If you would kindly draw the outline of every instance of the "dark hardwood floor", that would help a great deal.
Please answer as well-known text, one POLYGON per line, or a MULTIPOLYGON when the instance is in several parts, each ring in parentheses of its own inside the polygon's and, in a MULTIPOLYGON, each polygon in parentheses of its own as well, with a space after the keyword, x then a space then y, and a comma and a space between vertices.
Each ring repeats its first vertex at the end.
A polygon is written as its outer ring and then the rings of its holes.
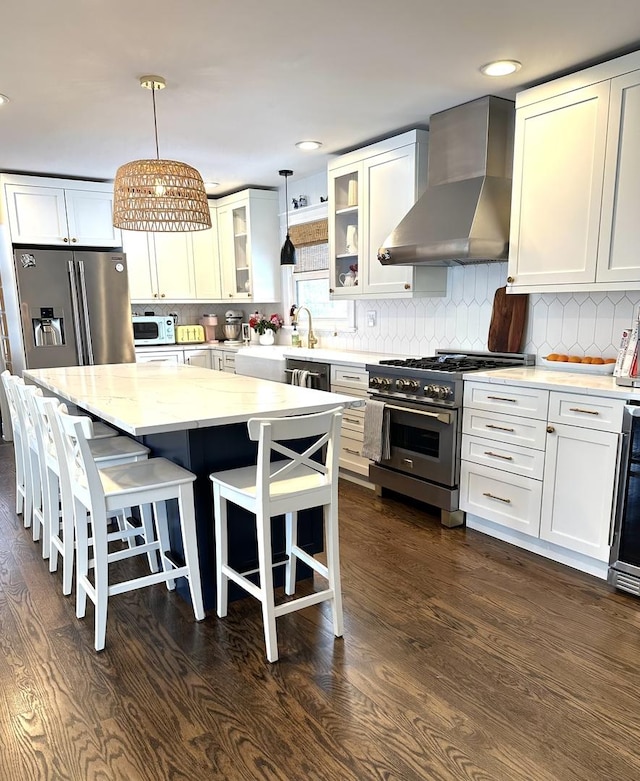
POLYGON ((75 619, 73 599, 62 597, 60 573, 52 574, 14 511, 13 449, 5 442, 0 449, 0 780, 69 779, 110 781, 224 779, 342 780, 385 779, 583 781, 640 779, 640 600, 613 592, 602 582, 465 529, 444 530, 434 516, 348 483, 340 484, 341 544, 346 636, 333 639, 328 604, 279 619, 280 662, 266 662, 259 605, 249 598, 232 604, 225 621, 210 613, 202 624, 195 623, 189 606, 160 586, 110 600, 106 651, 93 652, 92 608, 83 622, 75 619))

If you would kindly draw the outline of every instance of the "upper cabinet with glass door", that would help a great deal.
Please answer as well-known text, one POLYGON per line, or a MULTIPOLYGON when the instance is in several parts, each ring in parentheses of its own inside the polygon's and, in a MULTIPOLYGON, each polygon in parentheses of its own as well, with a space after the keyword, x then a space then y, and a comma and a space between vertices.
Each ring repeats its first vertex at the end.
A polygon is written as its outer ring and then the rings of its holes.
POLYGON ((278 192, 250 189, 236 194, 224 197, 215 201, 217 209, 217 220, 223 300, 240 300, 262 302, 279 301, 280 295, 278 192))
POLYGON ((330 289, 332 297, 363 298, 408 298, 420 296, 441 296, 446 294, 447 269, 442 267, 382 266, 378 260, 378 252, 385 240, 426 189, 428 132, 420 130, 414 130, 344 155, 329 164, 328 173, 330 206, 329 212, 330 289))

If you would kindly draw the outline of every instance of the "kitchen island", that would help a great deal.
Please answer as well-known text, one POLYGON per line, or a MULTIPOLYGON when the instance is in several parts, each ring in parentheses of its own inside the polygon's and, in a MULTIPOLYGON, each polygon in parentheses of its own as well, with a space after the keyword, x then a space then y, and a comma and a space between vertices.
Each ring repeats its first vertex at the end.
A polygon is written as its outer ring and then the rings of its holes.
MULTIPOLYGON (((205 607, 212 608, 215 600, 215 568, 212 491, 209 476, 211 472, 255 464, 257 444, 249 440, 246 423, 252 417, 279 417, 325 411, 337 406, 361 405, 362 399, 183 365, 151 364, 145 363, 39 369, 24 371, 24 378, 138 439, 151 449, 152 455, 165 457, 196 474, 194 493, 199 552, 205 607)), ((229 549, 232 567, 245 570, 253 568, 256 562, 254 525, 250 516, 240 508, 230 505, 229 549)), ((302 546, 311 554, 323 549, 321 512, 316 509, 302 513, 300 535, 302 546)), ((175 555, 181 556, 177 516, 169 507, 170 534, 175 555)), ((282 557, 284 549, 283 523, 281 519, 274 524, 274 557, 282 557)), ((277 567, 273 575, 276 583, 281 579, 284 567, 277 567)), ((312 574, 308 568, 299 566, 301 579, 312 574)), ((243 591, 230 590, 230 598, 244 595, 243 591)), ((188 599, 188 589, 179 585, 179 592, 188 599)))

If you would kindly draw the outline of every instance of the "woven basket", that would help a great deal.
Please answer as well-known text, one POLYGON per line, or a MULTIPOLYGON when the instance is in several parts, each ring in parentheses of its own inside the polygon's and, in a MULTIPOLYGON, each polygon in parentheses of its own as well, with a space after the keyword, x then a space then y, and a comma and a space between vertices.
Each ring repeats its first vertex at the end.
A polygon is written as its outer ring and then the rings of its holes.
POLYGON ((328 242, 328 221, 326 218, 311 222, 290 226, 289 232, 291 240, 295 247, 311 246, 328 242))

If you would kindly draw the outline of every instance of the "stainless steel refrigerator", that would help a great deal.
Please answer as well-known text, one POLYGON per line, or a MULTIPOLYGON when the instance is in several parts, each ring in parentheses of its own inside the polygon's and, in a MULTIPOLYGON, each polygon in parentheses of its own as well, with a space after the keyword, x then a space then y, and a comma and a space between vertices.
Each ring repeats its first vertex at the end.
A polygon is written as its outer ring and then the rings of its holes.
POLYGON ((71 251, 22 248, 14 250, 14 264, 26 368, 45 368, 63 366, 135 362, 126 258, 123 253, 104 251, 71 251))

